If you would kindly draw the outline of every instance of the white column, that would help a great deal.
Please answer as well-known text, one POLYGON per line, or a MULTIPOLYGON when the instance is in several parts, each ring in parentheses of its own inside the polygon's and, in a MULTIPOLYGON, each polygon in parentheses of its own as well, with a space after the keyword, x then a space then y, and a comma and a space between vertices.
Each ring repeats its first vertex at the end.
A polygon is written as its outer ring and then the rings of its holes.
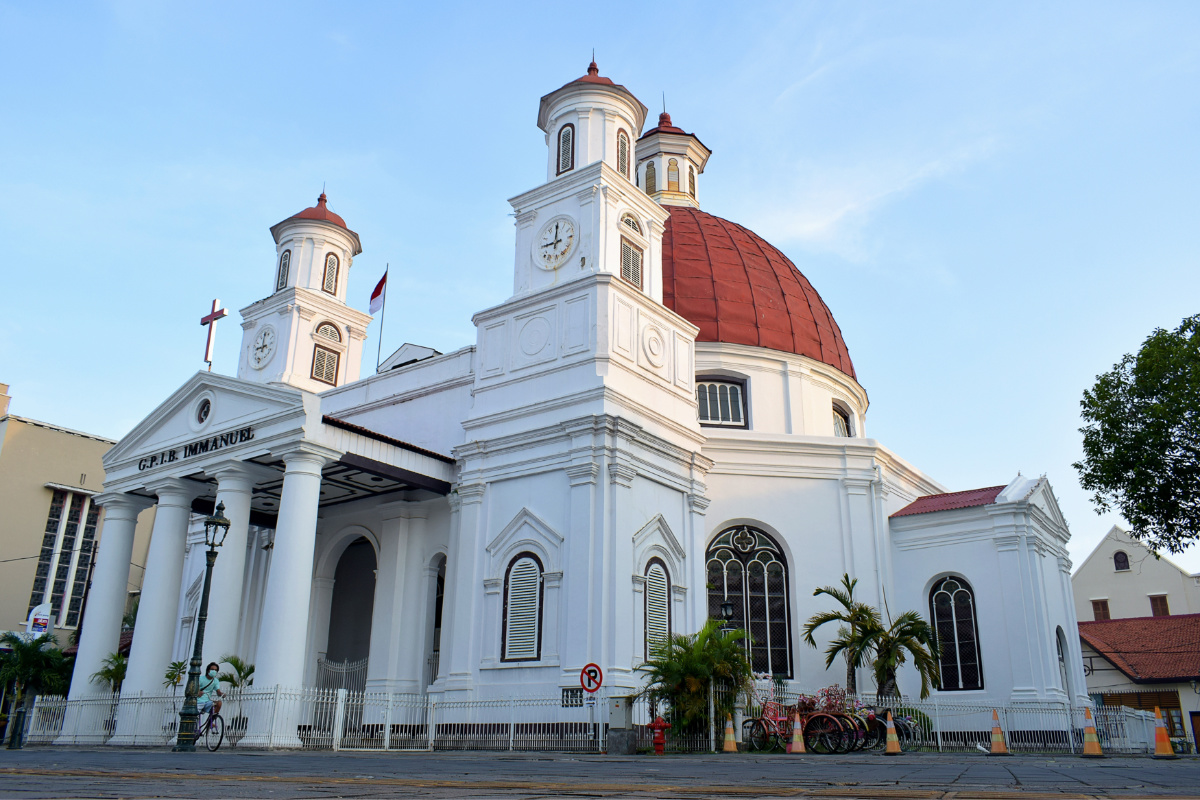
POLYGON ((225 504, 224 514, 231 524, 213 571, 210 595, 210 603, 205 635, 204 662, 221 660, 224 655, 244 655, 236 652, 242 609, 248 531, 252 492, 257 476, 250 468, 238 462, 230 462, 208 473, 219 481, 216 502, 225 504))
POLYGON ((105 517, 95 561, 91 588, 88 594, 83 626, 70 689, 71 699, 104 692, 102 688, 90 682, 91 675, 100 670, 104 658, 117 650, 127 595, 130 564, 138 513, 151 505, 151 500, 122 493, 106 493, 94 499, 105 508, 105 517))
MULTIPOLYGON (((135 635, 121 694, 128 699, 139 693, 158 694, 166 691, 163 685, 165 671, 170 661, 178 615, 178 601, 182 577, 184 550, 192 501, 203 488, 203 484, 171 477, 148 487, 158 495, 158 501, 148 554, 135 635)), ((137 731, 134 726, 136 720, 141 720, 141 729, 154 730, 162 723, 160 718, 150 714, 140 715, 132 713, 118 714, 118 730, 108 744, 121 745, 133 744, 137 731)))
POLYGON ((328 459, 323 452, 298 448, 282 456, 286 466, 272 558, 269 572, 258 644, 255 687, 264 689, 275 686, 298 687, 302 684, 305 671, 306 638, 312 587, 316 531, 322 467, 328 459))

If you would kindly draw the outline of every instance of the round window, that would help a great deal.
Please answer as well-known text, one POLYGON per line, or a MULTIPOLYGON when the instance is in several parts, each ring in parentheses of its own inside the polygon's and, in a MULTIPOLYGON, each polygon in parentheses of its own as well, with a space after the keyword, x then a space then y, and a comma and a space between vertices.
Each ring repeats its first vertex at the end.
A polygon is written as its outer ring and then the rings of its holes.
POLYGON ((209 399, 205 399, 197 406, 196 418, 198 423, 203 424, 206 422, 210 415, 211 411, 211 402, 209 399))

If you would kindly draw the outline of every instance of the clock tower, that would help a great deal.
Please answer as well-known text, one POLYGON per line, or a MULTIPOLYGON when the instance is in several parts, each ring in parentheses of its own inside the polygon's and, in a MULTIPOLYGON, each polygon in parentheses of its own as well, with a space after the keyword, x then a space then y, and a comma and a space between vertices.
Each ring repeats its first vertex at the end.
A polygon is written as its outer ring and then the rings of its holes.
POLYGON ((277 247, 271 295, 241 310, 244 330, 237 377, 267 383, 282 383, 315 393, 359 379, 362 346, 371 316, 347 306, 345 299, 349 271, 353 258, 362 252, 358 234, 350 230, 342 218, 328 209, 326 194, 320 194, 316 205, 285 219, 270 229, 277 247))

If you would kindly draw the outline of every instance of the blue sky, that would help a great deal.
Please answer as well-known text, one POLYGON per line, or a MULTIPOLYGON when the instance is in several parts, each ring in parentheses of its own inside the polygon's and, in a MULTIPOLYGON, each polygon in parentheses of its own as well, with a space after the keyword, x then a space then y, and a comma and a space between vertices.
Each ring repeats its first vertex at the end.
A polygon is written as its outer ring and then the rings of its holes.
MULTIPOLYGON (((744 3, 546 4, 80 3, 0 3, 0 230, 6 245, 0 340, 0 382, 12 383, 13 413, 119 438, 202 365, 203 331, 197 322, 215 296, 235 312, 219 328, 215 370, 234 374, 240 335, 235 311, 269 293, 275 266, 270 225, 312 204, 322 188, 364 243, 350 276, 350 300, 361 309, 388 261, 392 266, 384 353, 409 340, 447 351, 475 342, 470 314, 511 294, 513 230, 506 199, 544 181, 544 143, 535 123, 538 97, 583 73, 594 46, 602 74, 628 86, 656 114, 663 94, 676 124, 699 135, 714 152, 701 183, 703 209, 753 228, 788 254, 821 293, 841 325, 861 382, 870 394, 868 433, 953 490, 1005 483, 1018 472, 1049 475, 1073 530, 1072 557, 1077 565, 1116 518, 1096 516, 1070 465, 1080 456, 1078 404, 1084 388, 1153 331, 1200 311, 1200 47, 1200 3, 744 3)), ((1176 559, 1200 571, 1200 554, 1176 559)), ((366 348, 374 364, 377 323, 366 348)))

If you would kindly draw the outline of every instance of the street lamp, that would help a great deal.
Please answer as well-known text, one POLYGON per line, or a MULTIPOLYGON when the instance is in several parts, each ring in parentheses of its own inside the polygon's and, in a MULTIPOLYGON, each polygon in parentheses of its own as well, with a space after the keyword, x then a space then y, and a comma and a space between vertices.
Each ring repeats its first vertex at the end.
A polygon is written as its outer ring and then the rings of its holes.
POLYGON ((185 700, 180 713, 180 721, 176 744, 172 750, 179 752, 194 752, 199 713, 197 705, 197 697, 202 658, 202 653, 212 574, 217 555, 217 549, 223 544, 231 523, 224 515, 224 502, 216 505, 215 514, 204 519, 205 541, 208 548, 206 555, 206 569, 196 631, 195 643, 185 690, 185 700))

